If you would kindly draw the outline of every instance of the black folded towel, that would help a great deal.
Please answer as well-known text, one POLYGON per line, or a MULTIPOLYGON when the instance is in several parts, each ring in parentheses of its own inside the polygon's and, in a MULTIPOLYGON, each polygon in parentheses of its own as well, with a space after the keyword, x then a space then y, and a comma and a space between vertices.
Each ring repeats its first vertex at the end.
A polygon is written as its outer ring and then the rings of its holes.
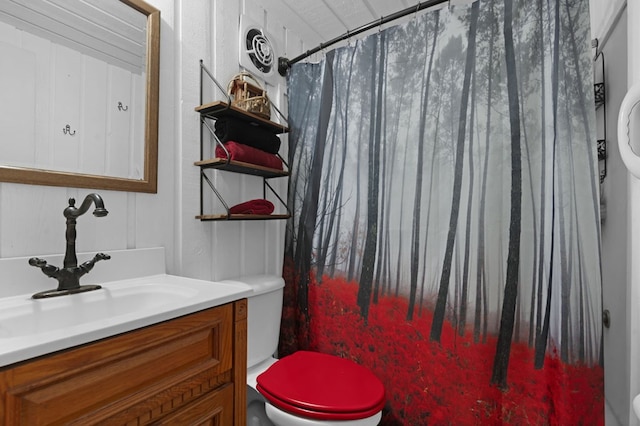
POLYGON ((232 117, 221 117, 216 120, 215 127, 215 134, 222 143, 233 141, 259 149, 272 154, 277 154, 280 148, 281 141, 277 135, 260 127, 232 117))

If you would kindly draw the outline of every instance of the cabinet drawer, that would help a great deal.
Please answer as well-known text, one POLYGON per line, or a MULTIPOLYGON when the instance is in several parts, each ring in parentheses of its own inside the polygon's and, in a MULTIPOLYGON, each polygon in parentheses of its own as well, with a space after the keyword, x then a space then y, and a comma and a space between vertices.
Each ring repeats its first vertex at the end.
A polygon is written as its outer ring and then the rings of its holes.
POLYGON ((180 425, 203 426, 229 426, 233 425, 233 384, 228 384, 218 390, 209 393, 181 408, 174 413, 152 424, 156 425, 164 425, 171 426, 180 425))
POLYGON ((41 358, 0 371, 0 390, 3 396, 0 406, 0 411, 6 414, 0 424, 15 425, 89 424, 100 423, 124 424, 133 418, 139 423, 146 423, 173 412, 210 391, 230 382, 233 359, 233 304, 228 304, 41 358))

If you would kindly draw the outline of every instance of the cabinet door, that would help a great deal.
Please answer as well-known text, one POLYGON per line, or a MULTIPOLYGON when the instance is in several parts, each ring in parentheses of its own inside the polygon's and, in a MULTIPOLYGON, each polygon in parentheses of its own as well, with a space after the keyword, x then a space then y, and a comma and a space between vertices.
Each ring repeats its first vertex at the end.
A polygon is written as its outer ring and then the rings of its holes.
POLYGON ((229 304, 176 319, 84 346, 34 360, 0 372, 0 413, 6 410, 6 416, 0 416, 0 425, 41 425, 70 424, 86 425, 93 424, 125 424, 134 419, 139 424, 152 422, 174 412, 231 381, 232 366, 233 306, 229 304))
POLYGON ((231 426, 233 423, 233 384, 227 384, 223 388, 207 394, 192 402, 173 413, 152 424, 156 425, 182 425, 205 426, 231 426))

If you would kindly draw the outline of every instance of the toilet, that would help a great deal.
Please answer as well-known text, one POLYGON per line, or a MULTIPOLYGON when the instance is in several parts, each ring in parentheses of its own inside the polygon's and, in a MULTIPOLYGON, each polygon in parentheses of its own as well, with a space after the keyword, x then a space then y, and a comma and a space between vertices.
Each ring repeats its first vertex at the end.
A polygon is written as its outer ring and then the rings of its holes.
POLYGON ((284 282, 282 277, 267 275, 241 277, 230 281, 246 284, 254 290, 248 297, 247 404, 247 426, 375 426, 380 422, 385 401, 385 392, 382 383, 371 371, 350 360, 331 355, 308 351, 300 351, 280 359, 274 358, 279 338, 284 282))

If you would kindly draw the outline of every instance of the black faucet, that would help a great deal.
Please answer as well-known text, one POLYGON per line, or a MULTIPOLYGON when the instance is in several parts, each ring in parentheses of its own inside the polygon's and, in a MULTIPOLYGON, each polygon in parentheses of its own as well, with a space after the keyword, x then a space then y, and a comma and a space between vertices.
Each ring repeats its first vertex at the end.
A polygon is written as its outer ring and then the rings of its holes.
POLYGON ((57 289, 40 292, 33 295, 35 299, 76 293, 100 289, 100 285, 80 285, 79 278, 91 271, 96 262, 110 259, 109 255, 103 253, 99 253, 94 256, 92 260, 85 262, 78 266, 77 261, 75 242, 76 238, 76 219, 87 212, 93 201, 95 208, 93 214, 97 217, 105 217, 109 212, 104 208, 104 204, 102 199, 97 193, 92 193, 86 196, 80 208, 75 208, 75 198, 69 198, 69 206, 64 209, 63 213, 66 219, 66 250, 62 268, 47 264, 45 260, 38 258, 30 258, 28 263, 32 266, 39 267, 45 275, 57 279, 59 284, 57 289))

